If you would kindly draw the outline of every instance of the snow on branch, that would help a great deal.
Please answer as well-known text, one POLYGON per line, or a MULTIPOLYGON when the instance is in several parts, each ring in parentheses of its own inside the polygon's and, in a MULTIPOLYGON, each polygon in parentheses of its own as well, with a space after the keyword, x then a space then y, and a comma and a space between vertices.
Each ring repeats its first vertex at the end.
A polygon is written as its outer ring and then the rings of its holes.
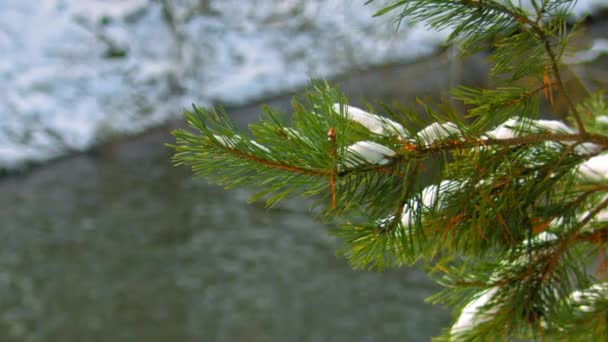
POLYGON ((577 170, 582 179, 587 181, 596 182, 604 181, 608 179, 608 153, 603 153, 605 154, 598 155, 591 158, 582 163, 578 166, 577 170))
POLYGON ((372 132, 379 135, 395 135, 406 136, 407 134, 402 125, 392 120, 375 114, 373 114, 352 106, 337 103, 333 105, 333 110, 337 113, 343 115, 350 120, 358 123, 365 127, 372 132))
POLYGON ((395 156, 395 152, 387 147, 378 143, 370 141, 359 141, 349 146, 346 150, 347 155, 345 159, 345 164, 347 168, 354 168, 358 166, 369 165, 386 165, 391 162, 391 158, 395 156))

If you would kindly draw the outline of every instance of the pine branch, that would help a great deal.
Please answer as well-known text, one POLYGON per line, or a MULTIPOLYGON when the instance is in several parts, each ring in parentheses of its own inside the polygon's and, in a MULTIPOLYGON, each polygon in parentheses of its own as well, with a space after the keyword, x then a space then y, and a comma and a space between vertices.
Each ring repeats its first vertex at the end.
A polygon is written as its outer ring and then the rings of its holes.
POLYGON ((584 227, 597 215, 602 211, 608 207, 608 198, 606 198, 598 205, 592 210, 580 221, 579 226, 580 227, 584 227))
MULTIPOLYGON (((542 17, 546 14, 551 1, 544 2, 542 6, 536 3, 532 3, 536 13, 536 19, 532 20, 525 11, 506 2, 487 0, 401 0, 376 13, 378 17, 401 7, 400 18, 408 17, 417 22, 425 22, 434 29, 441 29, 455 25, 449 41, 454 41, 459 37, 464 50, 468 52, 475 51, 473 46, 483 46, 482 41, 491 40, 494 35, 503 35, 502 46, 507 42, 507 46, 511 51, 505 52, 499 49, 492 55, 496 65, 494 72, 498 73, 514 68, 513 78, 518 79, 530 73, 536 73, 535 68, 539 66, 541 56, 532 52, 535 45, 544 48, 552 72, 556 79, 556 84, 560 93, 564 98, 576 122, 579 132, 585 134, 586 130, 580 115, 564 86, 559 65, 559 59, 552 46, 553 34, 550 30, 554 26, 559 26, 565 24, 565 19, 559 18, 550 25, 543 25, 542 17), (523 38, 528 32, 532 33, 528 39, 519 39, 519 44, 527 50, 522 59, 517 62, 513 62, 513 57, 517 55, 510 44, 517 42, 519 37, 523 38), (539 40, 542 44, 534 44, 535 39, 539 40), (522 31, 516 34, 516 28, 522 31), (505 70, 505 66, 511 66, 505 70)), ((553 7, 557 8, 560 2, 556 1, 553 7)))
POLYGON ((320 177, 328 177, 332 175, 332 170, 318 170, 305 168, 283 163, 278 162, 273 160, 268 160, 243 151, 232 148, 221 146, 220 148, 229 153, 234 155, 239 158, 244 160, 248 160, 254 162, 271 169, 283 170, 292 173, 311 176, 320 177))
POLYGON ((459 150, 483 147, 500 146, 507 147, 512 146, 536 144, 546 142, 575 142, 579 143, 590 142, 602 146, 602 150, 608 149, 608 136, 596 134, 576 134, 543 133, 539 134, 532 134, 524 136, 504 139, 484 138, 463 141, 457 140, 453 140, 441 141, 430 146, 422 144, 406 144, 402 149, 407 153, 416 153, 423 155, 446 152, 452 150, 459 150))
POLYGON ((320 219, 338 225, 335 234, 345 242, 341 252, 354 268, 379 269, 423 262, 445 289, 430 300, 463 308, 453 327, 446 335, 459 341, 484 338, 515 339, 590 336, 571 323, 587 317, 586 327, 607 334, 608 289, 586 270, 593 261, 608 264, 604 251, 608 245, 608 152, 607 126, 595 118, 608 110, 603 93, 576 104, 564 86, 560 60, 572 33, 564 34, 569 1, 561 0, 532 0, 529 8, 518 7, 511 1, 473 0, 400 0, 378 12, 377 16, 398 10, 400 20, 409 17, 415 22, 425 21, 431 27, 452 29, 450 40, 467 52, 494 46, 492 75, 498 84, 494 89, 458 88, 452 95, 469 107, 464 118, 453 109, 422 103, 427 115, 421 116, 412 110, 398 111, 384 106, 390 118, 350 106, 345 96, 325 83, 315 82, 303 100, 294 101, 292 119, 267 107, 261 122, 250 125, 250 133, 239 130, 223 112, 196 109, 186 117, 194 131, 176 130, 175 164, 191 166, 195 174, 205 176, 227 187, 244 186, 260 190, 251 200, 267 199, 269 206, 291 195, 315 196, 320 219), (559 121, 539 119, 539 102, 542 96, 555 106, 554 88, 563 97, 576 124, 576 130, 559 121), (594 302, 576 300, 576 296, 594 298, 594 302))
POLYGON ((578 129, 582 134, 586 134, 586 130, 582 120, 581 116, 573 102, 567 92, 563 83, 557 59, 546 36, 540 36, 544 41, 544 45, 545 49, 551 60, 551 67, 556 78, 558 87, 562 96, 563 96, 566 101, 571 112, 574 117, 577 124, 578 129))

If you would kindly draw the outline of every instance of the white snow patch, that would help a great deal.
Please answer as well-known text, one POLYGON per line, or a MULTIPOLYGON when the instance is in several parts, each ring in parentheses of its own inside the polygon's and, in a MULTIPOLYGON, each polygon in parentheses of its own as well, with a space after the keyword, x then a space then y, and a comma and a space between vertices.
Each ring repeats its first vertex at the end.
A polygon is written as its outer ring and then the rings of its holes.
POLYGON ((491 320, 492 316, 496 311, 496 307, 490 308, 484 308, 491 302, 492 298, 497 292, 497 288, 490 288, 478 293, 476 298, 467 304, 462 310, 458 319, 451 328, 451 336, 455 337, 473 329, 479 324, 491 320), (481 309, 487 309, 484 311, 481 309))
POLYGON ((575 146, 574 151, 576 154, 581 155, 591 155, 596 154, 602 151, 602 147, 599 145, 592 143, 588 142, 586 142, 575 146))
POLYGON ((410 226, 413 222, 413 217, 415 217, 416 213, 420 208, 419 203, 422 204, 423 214, 426 211, 431 210, 437 207, 440 208, 445 205, 445 197, 461 190, 463 185, 461 182, 452 180, 442 180, 439 185, 431 185, 424 188, 420 194, 420 201, 414 201, 410 204, 406 205, 401 216, 401 222, 405 227, 410 226))
POLYGON ((359 141, 349 146, 346 150, 345 164, 347 168, 353 168, 364 165, 388 165, 391 161, 391 157, 394 157, 396 154, 393 150, 383 145, 370 141, 359 141))
MULTIPOLYGON (((478 325, 492 319, 493 314, 495 314, 501 305, 498 303, 482 312, 481 309, 488 305, 497 291, 497 287, 493 287, 480 292, 477 297, 467 304, 463 309, 456 323, 452 326, 451 333, 451 337, 457 337, 462 334, 473 329, 478 325)), ((554 241, 558 239, 557 235, 544 231, 530 239, 522 242, 521 247, 526 247, 531 244, 536 244, 554 241)), ((525 265, 530 261, 526 256, 510 263, 504 262, 506 272, 508 273, 510 268, 525 265)), ((505 272, 503 269, 501 272, 497 272, 491 276, 490 280, 495 282, 500 280, 505 272)))
POLYGON ((424 142, 425 144, 430 145, 436 141, 448 138, 455 135, 461 135, 461 132, 457 125, 451 122, 439 123, 435 122, 426 127, 417 133, 417 138, 424 142))
POLYGON ((439 185, 432 185, 424 188, 422 192, 422 204, 427 208, 432 208, 436 206, 441 207, 445 204, 444 201, 445 197, 458 191, 462 188, 462 183, 457 181, 451 180, 442 180, 439 185))
POLYGON ((559 133, 574 134, 575 132, 574 130, 563 123, 563 122, 555 120, 544 120, 540 119, 538 120, 533 120, 532 125, 540 129, 540 130, 544 130, 553 133, 559 133))
POLYGON ((608 116, 604 115, 600 115, 595 118, 595 122, 599 124, 606 125, 608 125, 608 116))
POLYGON ((604 153, 593 157, 580 164, 577 169, 580 176, 583 180, 589 181, 596 182, 608 179, 608 153, 604 153))
MULTIPOLYGON (((550 133, 575 134, 576 131, 562 122, 557 120, 535 120, 518 117, 514 117, 509 119, 484 135, 485 139, 489 138, 498 139, 509 139, 532 133, 541 133, 545 132, 550 133)), ((574 152, 579 155, 591 155, 596 154, 602 151, 602 146, 589 142, 578 144, 574 147, 574 152)), ((573 145, 574 141, 566 141, 562 143, 558 142, 548 141, 544 143, 544 147, 560 150, 563 145, 573 145)), ((531 163, 535 162, 532 158, 531 163)))
POLYGON ((595 214, 594 220, 597 222, 604 222, 608 221, 608 209, 603 209, 605 210, 601 210, 596 216, 595 214))
POLYGON ((490 131, 486 132, 486 134, 489 138, 498 139, 508 139, 516 137, 516 132, 514 129, 518 123, 522 119, 518 117, 514 117, 516 118, 511 118, 506 121, 490 131))
MULTIPOLYGON (((590 222, 599 223, 608 221, 608 209, 605 209, 594 215, 590 222)), ((579 220, 584 220, 588 218, 590 214, 590 212, 586 210, 583 214, 579 215, 579 220)))
POLYGON ((554 120, 535 120, 519 117, 512 117, 506 121, 486 133, 487 137, 495 139, 509 139, 517 137, 524 133, 537 133, 541 132, 573 134, 575 131, 560 121, 554 120))
POLYGON ((569 302, 583 312, 593 312, 595 304, 598 300, 605 300, 608 296, 608 283, 602 282, 593 285, 586 289, 573 291, 569 297, 569 302))
POLYGON ((608 53, 608 39, 600 38, 594 40, 590 48, 576 53, 573 57, 565 58, 565 62, 569 64, 586 63, 590 62, 595 60, 602 55, 608 53))
POLYGON ((149 0, 131 0, 127 1, 121 0, 89 0, 85 1, 79 0, 64 0, 63 3, 59 2, 56 6, 66 6, 70 11, 72 15, 78 16, 80 15, 97 20, 101 20, 105 17, 114 18, 123 18, 135 12, 143 9, 148 4, 149 0))
POLYGON ((352 106, 337 103, 333 105, 333 109, 336 113, 343 114, 345 117, 362 125, 372 132, 381 135, 393 135, 395 134, 403 136, 407 135, 404 129, 399 123, 384 117, 374 114, 373 114, 352 106))
POLYGON ((544 243, 549 242, 556 241, 559 237, 555 234, 550 232, 544 231, 529 239, 527 239, 523 241, 522 246, 524 247, 533 246, 544 243))
POLYGON ((592 14, 595 12, 608 8, 608 0, 578 0, 573 8, 573 14, 576 18, 580 18, 586 15, 592 14))
MULTIPOLYGON (((578 215, 577 216, 578 221, 581 221, 590 220, 589 223, 600 223, 608 221, 608 209, 604 208, 597 213, 592 217, 590 217, 591 213, 590 211, 586 211, 578 215)), ((607 200, 608 198, 608 194, 607 196, 603 196, 603 198, 597 203, 600 203, 607 200)), ((589 231, 594 229, 591 228, 593 227, 586 227, 585 230, 589 231)))

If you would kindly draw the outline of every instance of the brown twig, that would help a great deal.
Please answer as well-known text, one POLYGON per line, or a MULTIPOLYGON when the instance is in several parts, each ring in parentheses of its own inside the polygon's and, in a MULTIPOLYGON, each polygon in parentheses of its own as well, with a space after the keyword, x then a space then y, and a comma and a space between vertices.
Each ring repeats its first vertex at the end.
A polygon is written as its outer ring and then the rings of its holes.
POLYGON ((557 81, 557 85, 560 93, 564 98, 574 117, 577 124, 577 127, 580 133, 584 135, 587 133, 582 120, 581 116, 569 95, 565 88, 561 75, 558 62, 554 52, 548 39, 543 31, 540 37, 544 42, 545 49, 551 61, 551 68, 555 77, 557 81))
POLYGON ((258 157, 249 153, 233 148, 228 147, 221 145, 223 149, 244 159, 252 161, 260 164, 270 168, 283 170, 304 175, 322 177, 327 177, 331 175, 331 171, 327 170, 319 169, 310 169, 287 164, 282 163, 258 157))
POLYGON ((541 25, 542 21, 536 22, 525 16, 512 11, 505 7, 497 3, 483 3, 479 1, 465 0, 461 0, 461 3, 465 5, 477 8, 482 8, 484 7, 511 16, 516 21, 522 25, 522 29, 531 29, 544 44, 545 50, 550 60, 550 66, 556 79, 559 92, 564 98, 576 121, 579 132, 584 135, 587 134, 581 116, 565 88, 562 78, 557 57, 554 52, 548 35, 541 25))
POLYGON ((586 215, 579 223, 578 227, 583 227, 588 223, 598 214, 603 210, 608 207, 608 198, 606 199, 605 199, 597 206, 586 215))
POLYGON ((337 199, 336 182, 337 166, 338 168, 337 161, 337 153, 336 138, 336 134, 335 130, 332 126, 328 133, 328 138, 330 142, 330 157, 331 155, 333 165, 332 166, 330 176, 330 184, 332 195, 332 208, 335 209, 337 208, 337 199))
POLYGON ((408 143, 404 145, 403 152, 410 153, 416 153, 423 154, 441 152, 457 149, 468 148, 494 146, 510 146, 525 145, 550 141, 557 142, 591 142, 602 146, 608 148, 608 136, 593 134, 586 134, 578 133, 574 134, 560 133, 541 133, 537 134, 532 134, 520 137, 516 137, 504 139, 496 139, 492 138, 469 140, 448 140, 442 141, 428 145, 419 144, 419 145, 408 143))

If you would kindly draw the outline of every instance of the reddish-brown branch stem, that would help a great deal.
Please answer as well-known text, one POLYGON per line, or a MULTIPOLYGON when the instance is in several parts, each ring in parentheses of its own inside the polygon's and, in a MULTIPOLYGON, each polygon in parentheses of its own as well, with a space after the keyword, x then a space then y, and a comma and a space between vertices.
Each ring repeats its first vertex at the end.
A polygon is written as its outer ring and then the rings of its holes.
POLYGON ((597 206, 592 210, 580 221, 579 226, 583 227, 592 220, 595 216, 608 207, 608 199, 605 199, 597 206))
POLYGON ((425 154, 441 152, 457 149, 492 146, 512 146, 538 143, 550 141, 557 142, 591 142, 608 148, 608 136, 593 134, 577 134, 555 133, 541 133, 539 134, 531 134, 526 136, 503 139, 495 139, 491 138, 459 141, 461 140, 452 140, 444 141, 428 145, 405 144, 403 148, 404 152, 425 154))
MULTIPOLYGON (((557 81, 557 85, 561 95, 563 96, 576 121, 578 129, 582 134, 586 134, 586 130, 583 123, 581 116, 566 90, 560 73, 558 60, 551 46, 550 39, 541 25, 541 21, 534 21, 527 17, 512 11, 505 7, 495 3, 482 3, 477 1, 467 0, 461 0, 463 4, 471 7, 480 8, 483 6, 492 10, 511 16, 516 21, 522 25, 522 29, 531 29, 544 44, 545 50, 551 62, 551 68, 557 81)), ((538 14, 540 17, 540 12, 538 14)))
POLYGON ((582 204, 587 197, 599 191, 606 191, 608 190, 608 186, 601 186, 603 185, 597 186, 597 185, 587 189, 573 201, 570 205, 570 207, 575 208, 582 204))
POLYGON ((327 177, 331 175, 331 170, 318 170, 305 168, 292 165, 284 164, 279 162, 273 161, 258 157, 254 155, 232 148, 224 147, 224 149, 246 160, 249 160, 260 164, 270 168, 283 170, 304 175, 320 177, 327 177))
POLYGON ((328 136, 330 143, 330 157, 331 155, 333 165, 332 165, 330 177, 330 184, 332 196, 332 208, 335 209, 337 208, 337 201, 336 178, 338 164, 337 157, 336 134, 335 130, 332 126, 328 132, 328 136))
POLYGON ((608 229, 599 229, 592 232, 586 232, 578 235, 576 239, 576 241, 580 241, 598 243, 598 242, 603 244, 604 243, 608 242, 608 229))
MULTIPOLYGON (((493 146, 513 146, 537 143, 549 141, 560 142, 590 142, 595 143, 604 147, 608 147, 608 137, 596 134, 586 134, 542 133, 506 139, 486 139, 466 140, 462 141, 458 140, 450 140, 438 142, 430 145, 425 145, 405 144, 403 148, 403 153, 402 158, 406 158, 414 153, 419 156, 460 149, 493 146)), ((230 147, 222 146, 223 149, 244 159, 255 162, 270 168, 282 170, 309 176, 322 177, 332 177, 332 173, 336 178, 346 176, 355 172, 365 172, 369 171, 382 172, 386 172, 386 166, 375 165, 369 166, 363 169, 352 169, 336 172, 335 168, 321 169, 311 169, 270 160, 230 147)))

